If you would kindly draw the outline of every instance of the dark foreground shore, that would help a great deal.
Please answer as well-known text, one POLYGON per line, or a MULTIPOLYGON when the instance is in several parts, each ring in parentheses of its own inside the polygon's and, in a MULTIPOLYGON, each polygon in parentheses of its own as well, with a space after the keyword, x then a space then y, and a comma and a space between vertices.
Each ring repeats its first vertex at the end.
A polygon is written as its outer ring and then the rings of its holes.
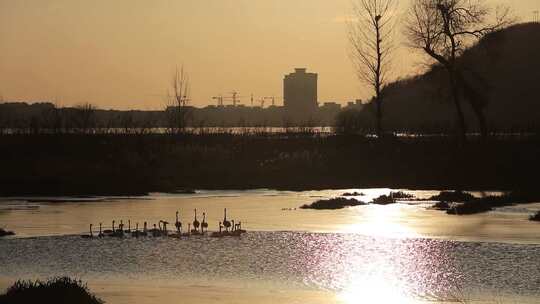
POLYGON ((537 188, 537 176, 540 171, 540 141, 538 137, 516 138, 493 138, 486 141, 470 140, 466 145, 459 145, 449 137, 372 139, 363 137, 304 135, 219 135, 190 135, 173 137, 166 135, 22 135, 1 136, 0 141, 0 196, 75 195, 139 195, 160 191, 168 192, 180 189, 240 189, 269 188, 289 190, 385 187, 417 189, 508 190, 537 188))

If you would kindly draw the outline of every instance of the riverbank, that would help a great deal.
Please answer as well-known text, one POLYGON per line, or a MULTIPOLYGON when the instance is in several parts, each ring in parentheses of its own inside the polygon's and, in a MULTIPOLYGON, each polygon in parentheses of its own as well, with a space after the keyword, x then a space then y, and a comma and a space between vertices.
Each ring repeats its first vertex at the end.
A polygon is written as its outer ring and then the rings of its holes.
POLYGON ((499 138, 486 141, 473 140, 462 146, 447 137, 374 139, 362 137, 349 137, 312 134, 292 135, 247 135, 214 134, 210 135, 190 135, 174 137, 166 135, 22 135, 1 136, 0 144, 0 196, 31 196, 142 195, 152 192, 171 192, 181 189, 256 189, 265 188, 286 190, 364 188, 451 189, 471 190, 486 189, 510 190, 534 188, 537 174, 540 170, 540 141, 537 137, 519 138, 499 138))

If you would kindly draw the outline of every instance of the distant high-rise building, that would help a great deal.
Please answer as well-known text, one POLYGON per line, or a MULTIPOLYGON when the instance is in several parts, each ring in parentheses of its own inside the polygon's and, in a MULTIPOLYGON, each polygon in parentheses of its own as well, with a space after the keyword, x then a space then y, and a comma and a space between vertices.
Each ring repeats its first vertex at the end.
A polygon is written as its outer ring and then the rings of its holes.
POLYGON ((289 74, 284 77, 284 106, 288 112, 301 113, 310 112, 318 108, 317 93, 317 85, 318 75, 315 73, 306 73, 306 68, 296 68, 294 73, 289 74))

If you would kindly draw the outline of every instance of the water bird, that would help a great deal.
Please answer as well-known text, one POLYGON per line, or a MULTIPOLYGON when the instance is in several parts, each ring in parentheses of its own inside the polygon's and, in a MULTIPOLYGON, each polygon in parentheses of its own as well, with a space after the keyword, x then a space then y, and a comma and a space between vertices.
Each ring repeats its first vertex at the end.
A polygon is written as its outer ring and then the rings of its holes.
POLYGON ((130 220, 129 218, 128 221, 128 229, 123 232, 127 233, 131 233, 130 220))
POLYGON ((207 232, 208 228, 208 223, 206 221, 206 214, 207 213, 203 212, 203 219, 201 225, 201 232, 204 233, 205 229, 207 232))
POLYGON ((182 225, 182 224, 179 220, 179 211, 176 211, 176 217, 175 226, 177 230, 178 235, 181 235, 182 225))
POLYGON ((228 232, 228 231, 231 226, 231 221, 230 223, 227 219, 227 210, 228 209, 224 208, 224 216, 223 225, 225 228, 227 232, 228 232))
POLYGON ((238 224, 237 223, 238 227, 237 231, 239 231, 241 233, 246 233, 247 231, 241 228, 242 226, 242 224, 240 220, 238 224))
POLYGON ((115 221, 113 220, 112 234, 110 234, 110 236, 115 237, 122 237, 124 236, 123 227, 124 225, 121 219, 119 224, 118 229, 115 230, 115 221))
POLYGON ((147 226, 147 222, 145 221, 144 223, 143 230, 140 235, 142 236, 146 236, 148 235, 147 226))
POLYGON ((241 228, 241 224, 240 220, 239 222, 235 224, 233 220, 233 224, 234 228, 232 233, 236 236, 240 236, 242 234, 247 232, 241 228))
POLYGON ((121 233, 125 232, 124 231, 123 227, 124 228, 123 220, 120 220, 119 228, 117 232, 121 233))
POLYGON ((194 214, 195 214, 193 223, 194 231, 195 234, 198 234, 199 231, 198 231, 200 224, 200 223, 197 219, 197 209, 194 209, 194 214))
POLYGON ((162 235, 167 236, 168 234, 167 225, 170 223, 166 221, 161 221, 159 222, 163 224, 163 229, 162 227, 161 233, 162 235))
POLYGON ((139 237, 139 233, 140 233, 138 229, 138 222, 136 223, 136 227, 135 231, 132 232, 132 236, 135 237, 139 237))
MULTIPOLYGON (((105 230, 105 232, 108 236, 115 237, 123 237, 123 231, 120 229, 115 229, 115 220, 113 220, 112 223, 112 230, 105 230)), ((122 221, 121 224, 120 223, 119 228, 122 224, 122 221)))
POLYGON ((240 236, 241 234, 241 233, 238 229, 238 224, 235 224, 234 220, 231 220, 232 224, 232 230, 229 234, 229 235, 234 236, 240 236))
POLYGON ((93 237, 92 228, 92 226, 94 225, 90 224, 90 231, 88 232, 91 232, 87 235, 81 235, 82 238, 91 238, 93 237))
POLYGON ((182 234, 182 236, 184 236, 188 237, 192 234, 191 233, 190 227, 191 229, 191 225, 192 224, 188 223, 188 229, 186 233, 182 234))
POLYGON ((122 229, 117 229, 117 230, 113 232, 110 236, 115 237, 123 237, 124 235, 124 233, 122 229))
POLYGON ((109 235, 111 235, 114 231, 115 226, 115 222, 113 219, 112 224, 112 229, 113 230, 109 229, 104 230, 104 234, 109 235))
POLYGON ((160 229, 158 230, 155 223, 154 225, 153 223, 153 229, 150 230, 150 234, 151 233, 153 237, 157 237, 161 235, 160 229))
POLYGON ((104 238, 104 233, 102 231, 102 223, 99 223, 99 232, 98 237, 102 238, 103 236, 104 238))

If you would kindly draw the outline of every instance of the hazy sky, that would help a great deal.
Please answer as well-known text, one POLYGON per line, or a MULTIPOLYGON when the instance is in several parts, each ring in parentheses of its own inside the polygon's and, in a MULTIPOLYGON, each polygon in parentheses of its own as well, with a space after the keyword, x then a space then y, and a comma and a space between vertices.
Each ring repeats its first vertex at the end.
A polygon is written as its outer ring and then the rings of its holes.
MULTIPOLYGON (((0 0, 0 94, 6 100, 57 100, 62 106, 90 101, 102 108, 123 108, 155 109, 164 106, 163 96, 166 92, 176 65, 184 65, 191 78, 192 104, 199 106, 214 103, 210 97, 235 90, 246 96, 282 96, 282 77, 298 66, 319 73, 319 101, 343 101, 370 96, 370 92, 360 85, 350 64, 345 20, 353 0, 0 0)), ((540 9, 540 0, 498 0, 510 4, 522 20, 531 20, 533 10, 540 9)), ((407 74, 415 70, 420 59, 411 57, 407 49, 401 52, 398 60, 399 70, 407 74)), ((400 4, 404 8, 408 1, 402 0, 400 4)), ((244 98, 242 103, 249 103, 249 98, 244 98)))

